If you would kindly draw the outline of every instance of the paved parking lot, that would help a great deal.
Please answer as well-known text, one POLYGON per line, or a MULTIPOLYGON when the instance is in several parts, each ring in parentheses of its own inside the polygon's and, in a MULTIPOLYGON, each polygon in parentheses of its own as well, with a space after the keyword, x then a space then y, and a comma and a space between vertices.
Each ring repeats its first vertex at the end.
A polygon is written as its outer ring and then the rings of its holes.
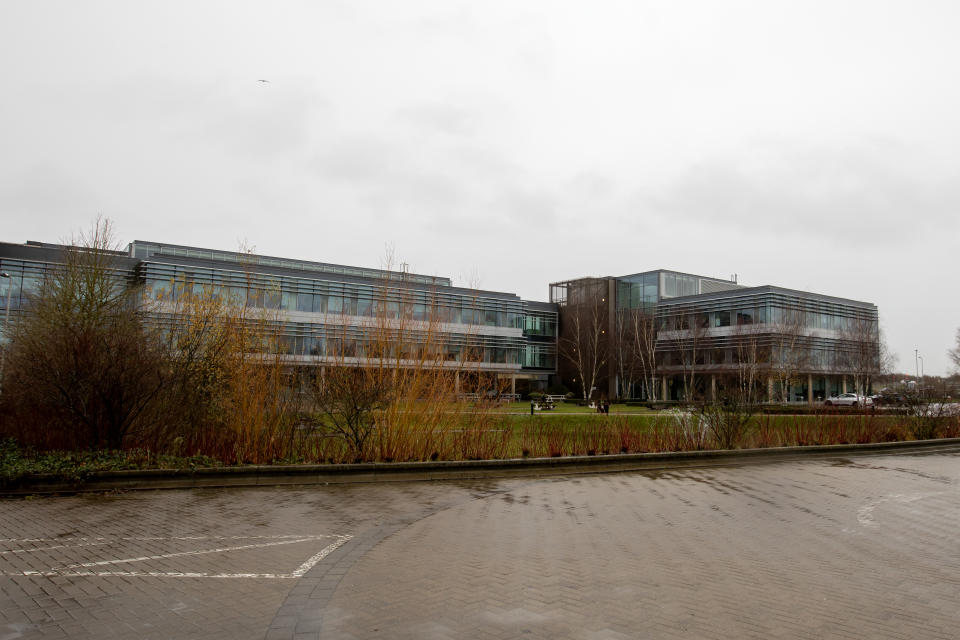
POLYGON ((582 476, 459 483, 448 482, 146 492, 0 502, 0 640, 19 638, 594 638, 957 638, 960 627, 960 538, 960 454, 938 453, 582 476))

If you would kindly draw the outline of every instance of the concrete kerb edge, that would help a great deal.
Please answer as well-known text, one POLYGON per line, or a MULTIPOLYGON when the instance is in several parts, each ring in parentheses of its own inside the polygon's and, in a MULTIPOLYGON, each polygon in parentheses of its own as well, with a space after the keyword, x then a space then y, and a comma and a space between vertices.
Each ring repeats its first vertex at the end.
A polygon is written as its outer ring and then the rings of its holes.
POLYGON ((125 490, 240 487, 469 479, 518 476, 571 475, 767 463, 800 458, 816 459, 859 455, 960 449, 960 438, 933 440, 755 449, 649 453, 492 460, 389 463, 368 463, 337 465, 258 465, 187 470, 132 470, 96 472, 81 482, 62 481, 48 475, 25 476, 14 486, 0 489, 0 496, 17 496, 43 494, 65 494, 125 490))

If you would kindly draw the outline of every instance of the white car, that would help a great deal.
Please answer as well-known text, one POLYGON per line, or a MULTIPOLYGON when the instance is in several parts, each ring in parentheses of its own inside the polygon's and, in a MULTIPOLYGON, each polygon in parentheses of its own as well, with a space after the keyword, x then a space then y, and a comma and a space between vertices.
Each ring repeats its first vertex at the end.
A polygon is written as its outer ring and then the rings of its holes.
POLYGON ((824 406, 847 406, 856 407, 873 405, 873 398, 867 397, 853 393, 844 393, 837 396, 828 397, 824 402, 824 406))

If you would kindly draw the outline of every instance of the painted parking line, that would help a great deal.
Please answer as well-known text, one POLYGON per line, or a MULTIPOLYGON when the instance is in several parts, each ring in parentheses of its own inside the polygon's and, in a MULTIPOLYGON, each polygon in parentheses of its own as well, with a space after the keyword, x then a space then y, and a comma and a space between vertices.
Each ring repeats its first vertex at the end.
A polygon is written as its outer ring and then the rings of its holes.
POLYGON ((95 546, 106 546, 128 541, 174 542, 211 542, 255 540, 260 541, 250 543, 160 554, 108 559, 98 561, 57 566, 39 570, 0 571, 0 575, 11 576, 68 577, 152 577, 175 578, 221 578, 297 579, 301 577, 320 561, 352 538, 351 535, 325 535, 230 536, 131 537, 105 538, 80 537, 67 539, 46 539, 42 538, 22 539, 1 539, 4 543, 31 544, 50 542, 61 542, 56 545, 3 550, 2 554, 24 554, 43 551, 95 546), (122 571, 97 569, 111 565, 151 561, 210 554, 218 554, 319 541, 332 540, 326 546, 288 573, 251 573, 247 572, 221 573, 178 571, 122 571))

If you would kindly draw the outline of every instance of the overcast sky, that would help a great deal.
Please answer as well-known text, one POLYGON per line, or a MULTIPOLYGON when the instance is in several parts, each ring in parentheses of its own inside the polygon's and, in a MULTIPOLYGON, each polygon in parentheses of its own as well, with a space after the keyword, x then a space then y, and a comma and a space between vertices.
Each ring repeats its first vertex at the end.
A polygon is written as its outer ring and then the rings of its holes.
POLYGON ((546 301, 549 282, 587 275, 622 275, 661 267, 723 278, 736 273, 743 285, 771 284, 875 302, 900 370, 913 372, 918 348, 928 373, 944 374, 960 315, 960 81, 960 4, 954 0, 565 2, 422 0, 272 2, 62 2, 4 0, 0 7, 0 241, 60 241, 101 214, 114 220, 121 240, 146 239, 232 250, 244 240, 259 253, 379 267, 389 245, 413 270, 546 301))

